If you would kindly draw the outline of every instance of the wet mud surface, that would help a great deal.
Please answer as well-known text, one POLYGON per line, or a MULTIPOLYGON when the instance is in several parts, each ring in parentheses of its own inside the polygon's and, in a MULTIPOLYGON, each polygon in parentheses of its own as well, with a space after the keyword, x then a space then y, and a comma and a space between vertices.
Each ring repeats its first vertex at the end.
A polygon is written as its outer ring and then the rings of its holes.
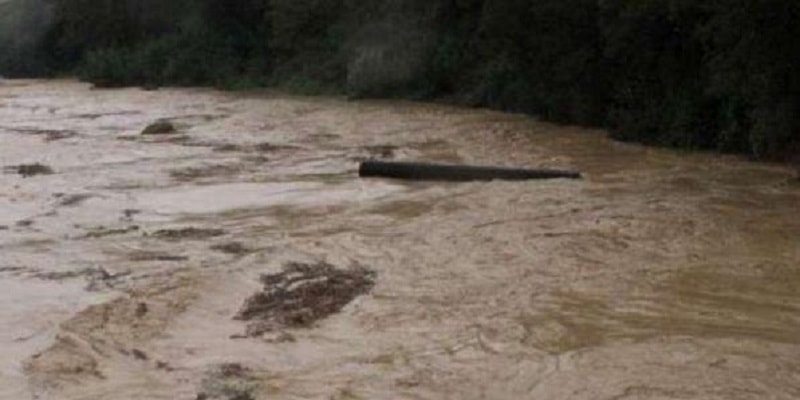
POLYGON ((0 399, 443 399, 800 399, 800 188, 791 169, 722 156, 655 149, 608 141, 602 132, 543 123, 521 116, 438 105, 296 97, 262 92, 222 93, 204 89, 96 90, 72 81, 0 81, 0 342, 0 399), (357 179, 358 161, 370 158, 580 170, 582 181, 434 183, 357 179), (174 134, 140 135, 148 125, 161 121, 172 124, 174 134), (247 336, 248 325, 260 321, 268 328, 247 336), (351 265, 369 266, 369 273, 349 275, 351 265), (46 166, 48 174, 27 167, 46 166))

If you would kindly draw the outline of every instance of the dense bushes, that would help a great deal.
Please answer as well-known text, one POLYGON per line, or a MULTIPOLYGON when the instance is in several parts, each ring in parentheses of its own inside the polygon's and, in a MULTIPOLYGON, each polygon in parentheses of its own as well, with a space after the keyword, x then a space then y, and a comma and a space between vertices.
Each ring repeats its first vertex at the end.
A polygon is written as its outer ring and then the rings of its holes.
POLYGON ((609 127, 616 138, 661 145, 740 152, 763 158, 779 158, 794 155, 800 147, 800 73, 800 3, 792 0, 637 0, 173 0, 14 0, 0 4, 0 47, 0 73, 11 75, 39 75, 56 72, 77 72, 84 79, 105 85, 213 85, 229 87, 256 85, 286 86, 301 90, 345 92, 353 96, 445 97, 473 104, 536 114, 553 120, 609 127), (34 26, 47 27, 43 30, 25 29, 34 26))
POLYGON ((616 75, 612 88, 608 121, 618 138, 685 147, 743 152, 762 157, 789 157, 793 146, 800 142, 798 97, 800 93, 796 71, 800 64, 800 53, 795 38, 800 32, 800 3, 778 0, 751 1, 745 0, 719 0, 712 2, 663 0, 629 4, 619 1, 604 8, 600 23, 604 30, 606 59, 615 64, 616 75))
POLYGON ((46 65, 48 56, 42 51, 41 44, 46 30, 37 27, 46 27, 51 17, 52 7, 44 0, 28 0, 12 2, 0 2, 0 76, 25 77, 47 75, 49 71, 46 65))
POLYGON ((239 79, 243 79, 248 71, 246 67, 251 61, 237 53, 231 41, 200 26, 189 26, 183 28, 180 32, 170 33, 135 46, 121 47, 101 48, 87 52, 77 70, 79 76, 100 86, 112 86, 143 85, 155 86, 164 85, 197 85, 212 84, 220 86, 229 84, 239 79))

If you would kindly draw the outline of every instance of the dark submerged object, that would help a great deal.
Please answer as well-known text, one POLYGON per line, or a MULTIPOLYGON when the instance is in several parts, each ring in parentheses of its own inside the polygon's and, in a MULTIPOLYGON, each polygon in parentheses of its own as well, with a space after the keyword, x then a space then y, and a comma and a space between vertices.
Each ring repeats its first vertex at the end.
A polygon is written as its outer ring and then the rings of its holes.
POLYGON ((412 180, 445 181, 463 182, 470 181, 508 180, 516 181, 540 179, 555 179, 559 178, 580 179, 582 174, 575 171, 546 169, 529 169, 480 166, 433 164, 413 162, 391 162, 372 160, 361 162, 359 170, 359 177, 377 177, 412 180))
POLYGON ((170 121, 157 121, 147 126, 141 133, 143 135, 157 135, 170 134, 177 133, 177 129, 170 121))
POLYGON ((14 166, 5 167, 4 171, 16 173, 20 175, 24 178, 32 177, 38 175, 49 175, 54 173, 53 169, 49 166, 38 163, 33 164, 26 164, 14 166))

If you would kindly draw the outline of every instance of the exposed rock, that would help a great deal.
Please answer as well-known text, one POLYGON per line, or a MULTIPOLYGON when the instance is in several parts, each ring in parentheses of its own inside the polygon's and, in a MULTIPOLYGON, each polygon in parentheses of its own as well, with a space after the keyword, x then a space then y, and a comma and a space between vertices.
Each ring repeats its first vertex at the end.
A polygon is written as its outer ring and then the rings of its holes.
POLYGON ((137 304, 135 313, 136 317, 140 318, 145 316, 147 313, 149 309, 147 303, 143 302, 141 302, 137 304))
POLYGON ((149 358, 147 354, 143 351, 139 349, 133 349, 132 351, 132 355, 137 359, 142 361, 146 361, 150 359, 149 358))
POLYGON ((143 135, 153 135, 172 134, 177 133, 177 129, 171 122, 167 121, 157 121, 147 126, 141 133, 143 135))

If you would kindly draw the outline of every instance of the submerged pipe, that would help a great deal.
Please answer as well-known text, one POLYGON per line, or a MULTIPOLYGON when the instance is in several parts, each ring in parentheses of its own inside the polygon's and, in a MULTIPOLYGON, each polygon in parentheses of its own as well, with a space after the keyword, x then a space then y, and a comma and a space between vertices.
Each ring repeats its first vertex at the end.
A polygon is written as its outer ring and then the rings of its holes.
POLYGON ((376 177, 411 180, 446 181, 462 182, 471 181, 507 180, 517 181, 522 180, 565 178, 572 179, 581 179, 581 173, 574 171, 546 169, 529 169, 498 167, 418 163, 416 162, 391 162, 372 160, 361 162, 359 170, 359 177, 376 177))

